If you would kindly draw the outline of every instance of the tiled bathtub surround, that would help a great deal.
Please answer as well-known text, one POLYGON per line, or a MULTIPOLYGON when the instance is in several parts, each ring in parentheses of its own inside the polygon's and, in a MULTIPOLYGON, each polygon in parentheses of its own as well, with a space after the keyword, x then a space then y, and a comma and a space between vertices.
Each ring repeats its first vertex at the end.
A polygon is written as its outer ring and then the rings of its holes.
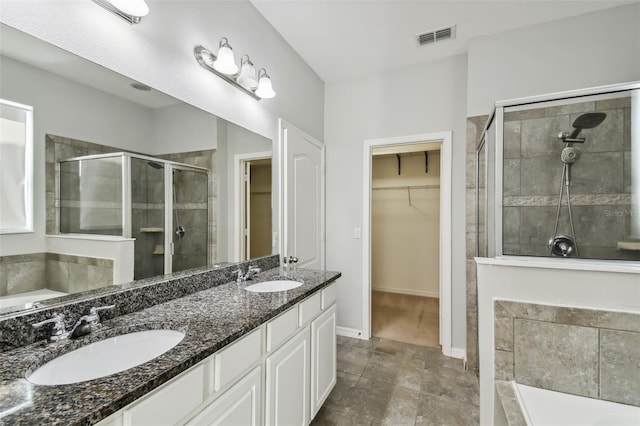
MULTIPOLYGON (((504 115, 503 182, 503 254, 549 256, 547 244, 552 235, 556 216, 559 189, 562 173, 561 153, 565 145, 556 136, 562 132, 571 132, 574 120, 585 112, 602 112, 607 116, 598 127, 583 130, 579 137, 587 140, 573 145, 581 153, 571 168, 571 201, 580 258, 640 260, 640 251, 618 250, 618 242, 630 239, 631 207, 631 104, 629 96, 613 99, 599 100, 509 112, 510 108, 506 106, 504 115)), ((565 192, 558 234, 571 235, 568 218, 565 192)))
POLYGON ((106 259, 50 253, 35 253, 22 255, 4 256, 0 257, 0 296, 13 295, 30 291, 45 289, 60 291, 67 293, 91 290, 111 285, 113 281, 113 263, 112 259, 106 259))
POLYGON ((85 292, 81 296, 71 295, 53 302, 43 301, 38 309, 0 316, 0 353, 48 338, 48 331, 43 328, 36 330, 30 324, 50 318, 54 312, 63 313, 67 319, 76 319, 87 313, 91 307, 115 304, 117 308, 103 313, 101 317, 108 319, 134 312, 234 280, 236 275, 234 271, 240 267, 246 269, 248 265, 255 265, 264 270, 278 268, 279 260, 277 254, 241 263, 218 268, 207 267, 135 281, 133 282, 85 292))
POLYGON ((640 314, 534 304, 500 300, 495 302, 495 379, 500 380, 514 380, 518 383, 551 390, 632 405, 640 407, 640 314))

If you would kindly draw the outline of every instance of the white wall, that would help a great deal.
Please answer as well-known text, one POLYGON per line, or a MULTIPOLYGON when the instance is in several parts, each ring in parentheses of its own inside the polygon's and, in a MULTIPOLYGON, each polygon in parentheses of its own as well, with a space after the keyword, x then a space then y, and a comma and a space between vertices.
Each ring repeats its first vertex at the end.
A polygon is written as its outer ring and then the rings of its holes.
POLYGON ((568 90, 640 80, 640 3, 627 6, 617 7, 471 40, 469 44, 468 56, 469 70, 467 116, 485 115, 491 112, 496 101, 568 90))
MULTIPOLYGON (((90 1, 78 0, 22 1, 0 0, 0 21, 115 71, 264 136, 274 141, 274 171, 279 169, 278 118, 283 118, 317 138, 323 140, 324 83, 248 1, 190 1, 184 0, 150 1, 150 14, 138 25, 129 25, 90 1), (237 55, 248 53, 256 66, 266 68, 272 78, 277 97, 267 100, 257 101, 200 67, 193 55, 194 47, 201 44, 214 50, 222 36, 228 37, 237 55)), ((279 193, 274 191, 274 207, 279 207, 279 193)), ((278 212, 274 211, 274 226, 278 226, 278 212)))
POLYGON ((494 300, 503 299, 555 305, 640 313, 640 267, 632 262, 616 265, 609 262, 600 262, 560 259, 528 259, 524 260, 516 259, 478 259, 477 276, 478 290, 480 397, 481 425, 493 425, 494 387, 494 300))
POLYGON ((440 60, 373 75, 360 79, 327 84, 325 92, 325 137, 327 161, 326 180, 327 269, 341 271, 343 275, 338 291, 338 325, 357 330, 363 330, 362 296, 363 292, 362 240, 354 239, 353 228, 362 226, 363 205, 363 144, 364 140, 453 130, 452 210, 452 248, 452 347, 465 349, 465 215, 464 211, 465 167, 466 55, 459 55, 440 60))
POLYGON ((158 108, 153 110, 153 135, 147 142, 144 153, 154 155, 215 149, 217 148, 217 119, 209 114, 188 104, 181 103, 176 105, 158 108))
POLYGON ((27 253, 43 252, 47 250, 45 239, 45 179, 52 179, 45 176, 45 134, 52 134, 131 150, 144 152, 151 131, 152 111, 147 108, 66 79, 3 56, 0 65, 0 97, 34 107, 34 232, 21 234, 8 234, 0 235, 0 256, 27 253), (84 107, 89 101, 92 106, 91 110, 84 107), (111 120, 104 120, 105 116, 111 117, 111 120))

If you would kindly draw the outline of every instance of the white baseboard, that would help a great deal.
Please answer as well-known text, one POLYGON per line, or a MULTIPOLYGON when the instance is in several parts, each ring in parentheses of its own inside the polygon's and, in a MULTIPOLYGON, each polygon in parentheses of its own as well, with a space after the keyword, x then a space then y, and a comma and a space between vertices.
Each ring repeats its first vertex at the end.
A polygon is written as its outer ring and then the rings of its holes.
POLYGON ((466 351, 465 349, 457 348, 452 347, 451 350, 450 356, 456 358, 466 360, 466 351))
POLYGON ((397 288, 379 287, 372 287, 372 290, 376 291, 403 294, 419 296, 435 298, 439 298, 439 294, 438 292, 418 290, 406 289, 397 288))
POLYGON ((336 331, 337 335, 354 338, 363 339, 364 339, 362 332, 362 331, 346 327, 337 326, 336 331))

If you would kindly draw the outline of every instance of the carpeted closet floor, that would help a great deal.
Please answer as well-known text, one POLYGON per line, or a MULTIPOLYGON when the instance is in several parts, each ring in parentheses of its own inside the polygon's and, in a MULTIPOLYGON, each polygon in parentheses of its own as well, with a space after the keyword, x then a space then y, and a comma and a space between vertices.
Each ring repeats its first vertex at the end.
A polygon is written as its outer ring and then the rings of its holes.
POLYGON ((378 337, 422 346, 439 347, 439 298, 434 298, 376 291, 372 291, 372 335, 378 337))

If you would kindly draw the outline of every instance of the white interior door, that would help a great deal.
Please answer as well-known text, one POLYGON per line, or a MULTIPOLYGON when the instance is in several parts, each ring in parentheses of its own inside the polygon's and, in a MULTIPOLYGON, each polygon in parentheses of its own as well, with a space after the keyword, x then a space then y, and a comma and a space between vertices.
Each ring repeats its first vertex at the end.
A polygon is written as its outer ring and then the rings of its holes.
POLYGON ((283 164, 284 177, 283 190, 283 215, 284 245, 282 253, 287 259, 291 256, 298 258, 297 266, 306 268, 319 269, 325 269, 325 240, 324 236, 325 228, 325 172, 325 145, 281 119, 280 126, 284 159, 283 164))

